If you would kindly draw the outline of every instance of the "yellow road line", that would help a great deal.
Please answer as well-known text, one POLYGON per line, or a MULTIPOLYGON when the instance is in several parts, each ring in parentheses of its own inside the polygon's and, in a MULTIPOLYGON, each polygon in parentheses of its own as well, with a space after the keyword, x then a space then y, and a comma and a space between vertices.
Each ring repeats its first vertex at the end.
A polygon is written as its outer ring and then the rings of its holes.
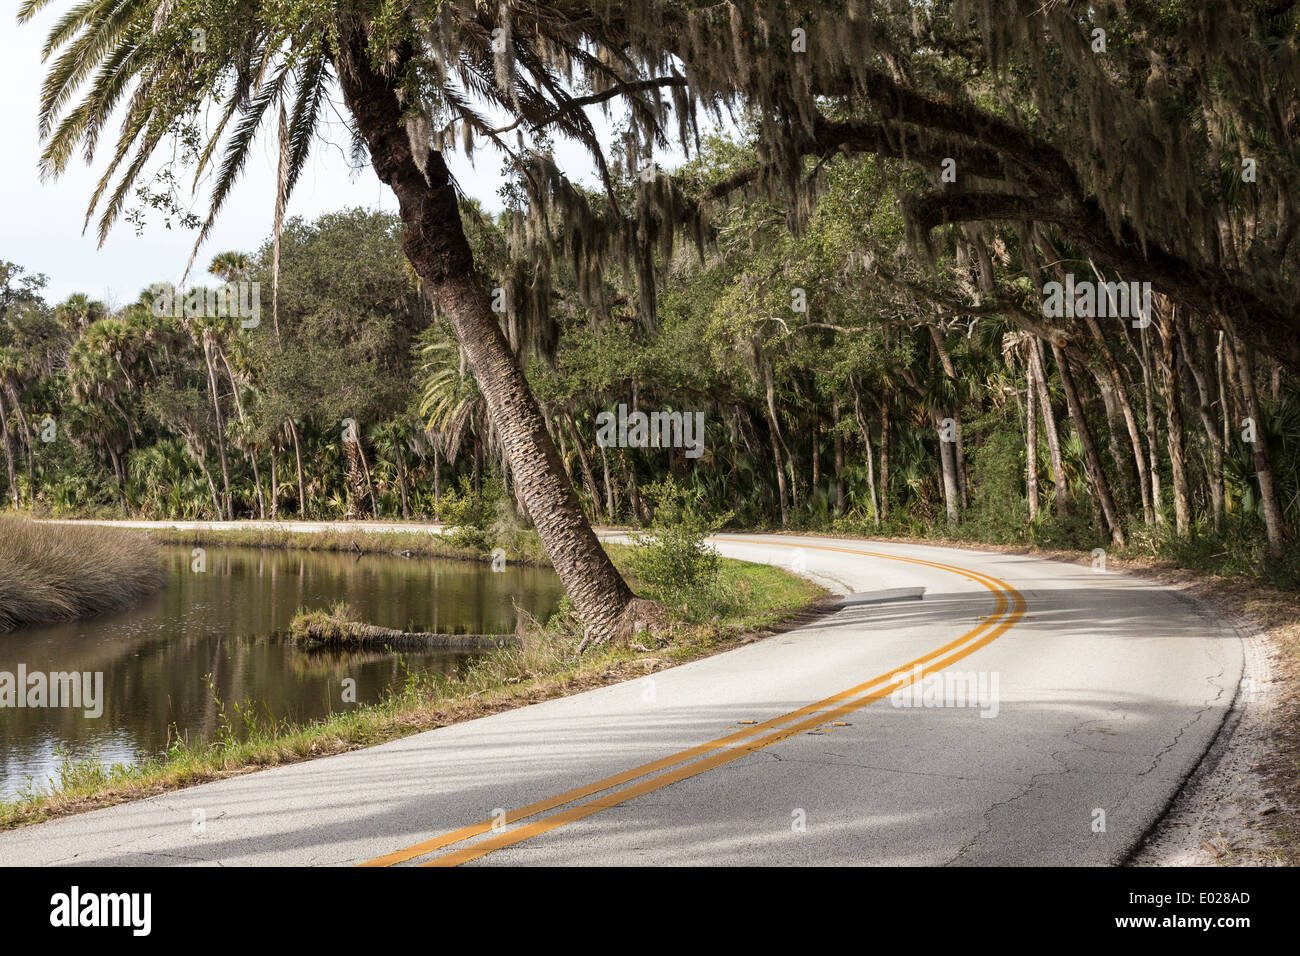
MULTIPOLYGON (((555 828, 723 764, 858 709, 935 669, 924 667, 939 656, 970 641, 993 624, 1007 609, 1007 594, 1014 596, 1013 614, 1001 625, 977 642, 945 658, 940 667, 956 661, 996 638, 1023 615, 1024 601, 1017 591, 999 580, 962 568, 914 558, 802 543, 726 539, 738 543, 798 547, 882 558, 927 566, 956 573, 981 583, 996 595, 996 609, 980 625, 931 652, 871 680, 804 707, 703 744, 506 813, 504 822, 508 824, 567 804, 708 754, 714 755, 652 779, 436 859, 422 865, 456 865, 555 828), (819 715, 742 747, 726 749, 758 734, 810 714, 819 715), (866 697, 822 715, 817 713, 887 681, 891 683, 866 697), (890 679, 900 673, 908 674, 902 681, 890 679)), ((388 866, 404 862, 488 832, 502 821, 487 819, 369 861, 362 866, 388 866)))

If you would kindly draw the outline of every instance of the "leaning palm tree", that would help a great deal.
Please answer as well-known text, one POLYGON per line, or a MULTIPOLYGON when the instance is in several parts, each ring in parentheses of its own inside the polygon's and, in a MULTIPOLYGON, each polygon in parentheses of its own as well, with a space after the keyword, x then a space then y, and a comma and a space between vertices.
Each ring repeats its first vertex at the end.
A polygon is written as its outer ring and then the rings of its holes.
MULTIPOLYGON (((56 24, 43 48, 49 65, 40 106, 43 175, 59 176, 79 150, 92 157, 115 108, 125 112, 111 161, 92 197, 86 221, 96 214, 102 243, 163 140, 174 133, 193 144, 195 183, 216 167, 200 243, 207 237, 268 118, 277 117, 280 164, 274 217, 277 239, 288 197, 302 171, 335 83, 353 124, 355 158, 368 152, 374 171, 395 192, 405 226, 404 249, 432 306, 452 321, 537 530, 578 612, 597 636, 635 625, 659 612, 634 598, 591 530, 476 265, 443 149, 491 144, 513 158, 537 197, 568 203, 578 196, 544 155, 512 146, 525 130, 575 139, 590 150, 614 211, 619 208, 605 152, 584 107, 624 97, 630 116, 624 139, 629 167, 647 162, 654 146, 666 143, 664 122, 675 107, 684 133, 693 130, 695 109, 685 81, 649 39, 662 27, 663 11, 622 4, 542 3, 525 0, 390 3, 377 0, 346 0, 306 5, 247 3, 215 6, 206 0, 82 0, 56 24), (217 125, 205 133, 202 120, 213 106, 217 125), (502 112, 515 120, 498 126, 489 114, 502 112), (592 92, 573 95, 579 83, 592 92)), ((588 216, 576 225, 586 239, 568 241, 574 259, 583 263, 587 286, 595 286, 606 250, 618 248, 639 279, 649 273, 659 229, 651 212, 617 216, 619 231, 588 216), (640 226, 642 242, 625 241, 640 226)), ((543 273, 527 295, 510 295, 509 325, 514 332, 521 308, 548 321, 549 290, 543 273)), ((646 177, 638 191, 645 204, 673 205, 675 191, 646 177)), ((18 19, 27 21, 55 0, 24 0, 18 19)), ((529 230, 532 251, 544 230, 529 230)))

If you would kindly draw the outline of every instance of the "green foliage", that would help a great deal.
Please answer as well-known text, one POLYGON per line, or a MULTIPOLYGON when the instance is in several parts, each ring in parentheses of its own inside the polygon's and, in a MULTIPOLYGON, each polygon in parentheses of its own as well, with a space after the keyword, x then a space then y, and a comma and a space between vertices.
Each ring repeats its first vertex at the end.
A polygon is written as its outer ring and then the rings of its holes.
POLYGON ((684 604, 695 614, 715 608, 723 599, 717 590, 720 557, 706 540, 727 522, 731 515, 709 516, 701 509, 698 497, 669 477, 645 489, 646 496, 654 505, 651 535, 634 535, 636 543, 631 565, 634 574, 647 584, 657 598, 667 604, 675 606, 684 604))
POLYGON ((446 536, 450 543, 457 547, 486 552, 496 545, 492 529, 498 514, 498 505, 502 498, 499 486, 490 486, 484 489, 484 493, 475 496, 470 488, 468 478, 462 477, 459 488, 445 494, 439 507, 439 520, 451 527, 446 536))

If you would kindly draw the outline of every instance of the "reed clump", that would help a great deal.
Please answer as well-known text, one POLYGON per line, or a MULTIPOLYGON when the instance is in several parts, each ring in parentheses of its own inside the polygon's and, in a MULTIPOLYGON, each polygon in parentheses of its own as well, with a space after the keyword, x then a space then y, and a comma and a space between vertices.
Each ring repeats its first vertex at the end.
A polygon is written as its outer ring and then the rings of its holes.
POLYGON ((15 517, 0 517, 0 633, 25 626, 70 620, 126 607, 160 587, 165 579, 161 547, 140 532, 78 524, 48 524, 15 517))

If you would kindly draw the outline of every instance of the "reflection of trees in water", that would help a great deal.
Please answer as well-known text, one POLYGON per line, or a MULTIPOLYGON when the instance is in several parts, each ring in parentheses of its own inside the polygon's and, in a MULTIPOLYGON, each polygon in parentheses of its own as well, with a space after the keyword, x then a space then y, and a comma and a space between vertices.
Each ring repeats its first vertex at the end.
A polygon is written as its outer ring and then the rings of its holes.
MULTIPOLYGON (((0 647, 0 670, 15 671, 21 661, 31 670, 103 672, 104 717, 87 720, 80 709, 6 709, 0 713, 0 751, 7 755, 58 745, 80 755, 112 739, 114 752, 131 742, 139 752, 159 752, 167 746, 169 726, 188 740, 211 739, 220 730, 220 714, 210 683, 224 703, 228 721, 240 730, 236 706, 252 701, 258 714, 276 721, 313 719, 342 708, 341 683, 346 676, 356 679, 358 703, 371 702, 406 681, 407 671, 451 674, 464 667, 468 654, 404 651, 398 655, 377 648, 306 653, 285 641, 289 622, 299 608, 321 608, 346 600, 369 622, 400 629, 479 633, 514 630, 513 601, 544 618, 553 610, 561 592, 555 576, 542 568, 512 568, 497 574, 480 565, 373 555, 208 548, 206 573, 191 573, 189 547, 171 549, 169 585, 151 600, 125 612, 52 627, 13 632, 0 647)), ((0 767, 8 783, 20 769, 0 755, 0 767)))

